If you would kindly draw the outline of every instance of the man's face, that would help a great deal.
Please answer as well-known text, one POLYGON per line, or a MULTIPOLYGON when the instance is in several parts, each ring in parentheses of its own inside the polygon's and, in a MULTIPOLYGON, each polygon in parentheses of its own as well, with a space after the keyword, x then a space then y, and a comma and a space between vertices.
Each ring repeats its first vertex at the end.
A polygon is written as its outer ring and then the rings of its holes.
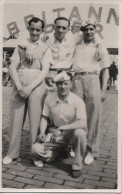
POLYGON ((38 23, 32 22, 31 21, 31 26, 30 24, 28 31, 29 29, 30 38, 32 42, 37 42, 35 41, 39 40, 40 36, 42 32, 42 23, 39 21, 38 23))
POLYGON ((95 27, 93 25, 89 25, 85 27, 83 31, 84 39, 84 40, 89 41, 95 40, 94 39, 96 31, 95 27))
POLYGON ((58 20, 58 22, 57 20, 54 28, 55 30, 55 38, 60 41, 62 41, 65 37, 65 36, 69 29, 69 25, 68 21, 62 20, 58 20))
POLYGON ((56 84, 57 88, 57 89, 59 96, 63 96, 63 97, 68 95, 72 86, 72 84, 71 80, 67 80, 69 81, 61 81, 56 84))
POLYGON ((73 32, 71 33, 76 33, 80 31, 80 26, 76 25, 73 25, 71 31, 73 32))

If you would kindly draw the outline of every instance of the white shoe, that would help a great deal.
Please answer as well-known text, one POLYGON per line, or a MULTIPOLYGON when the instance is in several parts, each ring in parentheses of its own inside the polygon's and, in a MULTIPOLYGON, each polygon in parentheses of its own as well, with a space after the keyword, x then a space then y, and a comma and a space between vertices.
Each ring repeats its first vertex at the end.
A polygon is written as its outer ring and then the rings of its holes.
POLYGON ((34 162, 35 166, 39 167, 39 168, 43 167, 43 161, 39 160, 35 161, 34 162))
POLYGON ((7 155, 3 160, 3 164, 5 164, 6 165, 11 163, 13 159, 8 157, 7 155))
POLYGON ((88 165, 92 163, 93 163, 94 159, 91 154, 92 153, 88 153, 85 158, 84 163, 88 165))
POLYGON ((75 154, 72 149, 70 152, 70 157, 74 158, 75 156, 75 154))

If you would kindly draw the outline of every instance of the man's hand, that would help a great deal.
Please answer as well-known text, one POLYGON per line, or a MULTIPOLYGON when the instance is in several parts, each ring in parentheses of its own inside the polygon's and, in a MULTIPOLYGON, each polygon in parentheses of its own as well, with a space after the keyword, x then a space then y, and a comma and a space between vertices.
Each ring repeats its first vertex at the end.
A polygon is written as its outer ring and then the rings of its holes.
POLYGON ((66 130, 66 129, 65 125, 63 125, 59 127, 58 130, 62 132, 62 131, 66 130))
POLYGON ((43 34, 42 38, 41 36, 41 41, 45 43, 49 38, 50 37, 45 34, 43 34))
POLYGON ((46 135, 44 134, 40 134, 37 139, 39 140, 37 141, 44 143, 45 141, 46 135))
POLYGON ((32 90, 30 87, 23 87, 22 89, 18 91, 18 93, 22 98, 26 98, 31 94, 32 90))
POLYGON ((104 102, 106 97, 106 92, 102 90, 101 93, 101 102, 104 102))
POLYGON ((22 89, 18 91, 18 95, 19 94, 21 98, 25 99, 26 97, 26 95, 22 89))

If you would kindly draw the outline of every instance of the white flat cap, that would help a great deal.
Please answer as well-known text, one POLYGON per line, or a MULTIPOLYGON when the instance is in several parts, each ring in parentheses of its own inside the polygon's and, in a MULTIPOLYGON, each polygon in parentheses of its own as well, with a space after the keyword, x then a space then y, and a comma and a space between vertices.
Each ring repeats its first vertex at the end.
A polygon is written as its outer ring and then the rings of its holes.
POLYGON ((82 21, 81 26, 83 28, 89 25, 93 25, 96 26, 96 21, 94 19, 90 18, 89 18, 86 20, 82 21))
POLYGON ((57 74, 53 81, 56 83, 62 81, 66 81, 70 80, 70 76, 68 76, 66 72, 62 72, 58 74, 57 74))

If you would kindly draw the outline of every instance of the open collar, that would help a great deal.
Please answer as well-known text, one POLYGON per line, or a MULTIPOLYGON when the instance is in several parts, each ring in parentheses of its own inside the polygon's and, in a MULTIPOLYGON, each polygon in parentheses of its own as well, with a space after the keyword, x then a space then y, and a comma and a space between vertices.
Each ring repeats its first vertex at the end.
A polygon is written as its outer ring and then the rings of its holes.
POLYGON ((59 99, 58 94, 56 97, 56 103, 62 103, 66 102, 66 103, 70 104, 72 96, 71 98, 71 92, 70 92, 67 98, 63 101, 59 99))
POLYGON ((58 43, 62 44, 60 43, 67 41, 66 35, 64 38, 62 41, 62 42, 61 42, 55 38, 55 33, 54 35, 54 43, 58 43))
POLYGON ((42 43, 41 39, 37 40, 36 42, 32 42, 30 39, 30 37, 28 40, 31 44, 36 45, 40 45, 41 47, 42 43))
MULTIPOLYGON (((97 47, 99 45, 97 44, 101 44, 96 42, 98 41, 94 40, 92 44, 89 44, 97 47)), ((84 39, 84 37, 79 44, 88 45, 86 44, 85 44, 84 39)))

